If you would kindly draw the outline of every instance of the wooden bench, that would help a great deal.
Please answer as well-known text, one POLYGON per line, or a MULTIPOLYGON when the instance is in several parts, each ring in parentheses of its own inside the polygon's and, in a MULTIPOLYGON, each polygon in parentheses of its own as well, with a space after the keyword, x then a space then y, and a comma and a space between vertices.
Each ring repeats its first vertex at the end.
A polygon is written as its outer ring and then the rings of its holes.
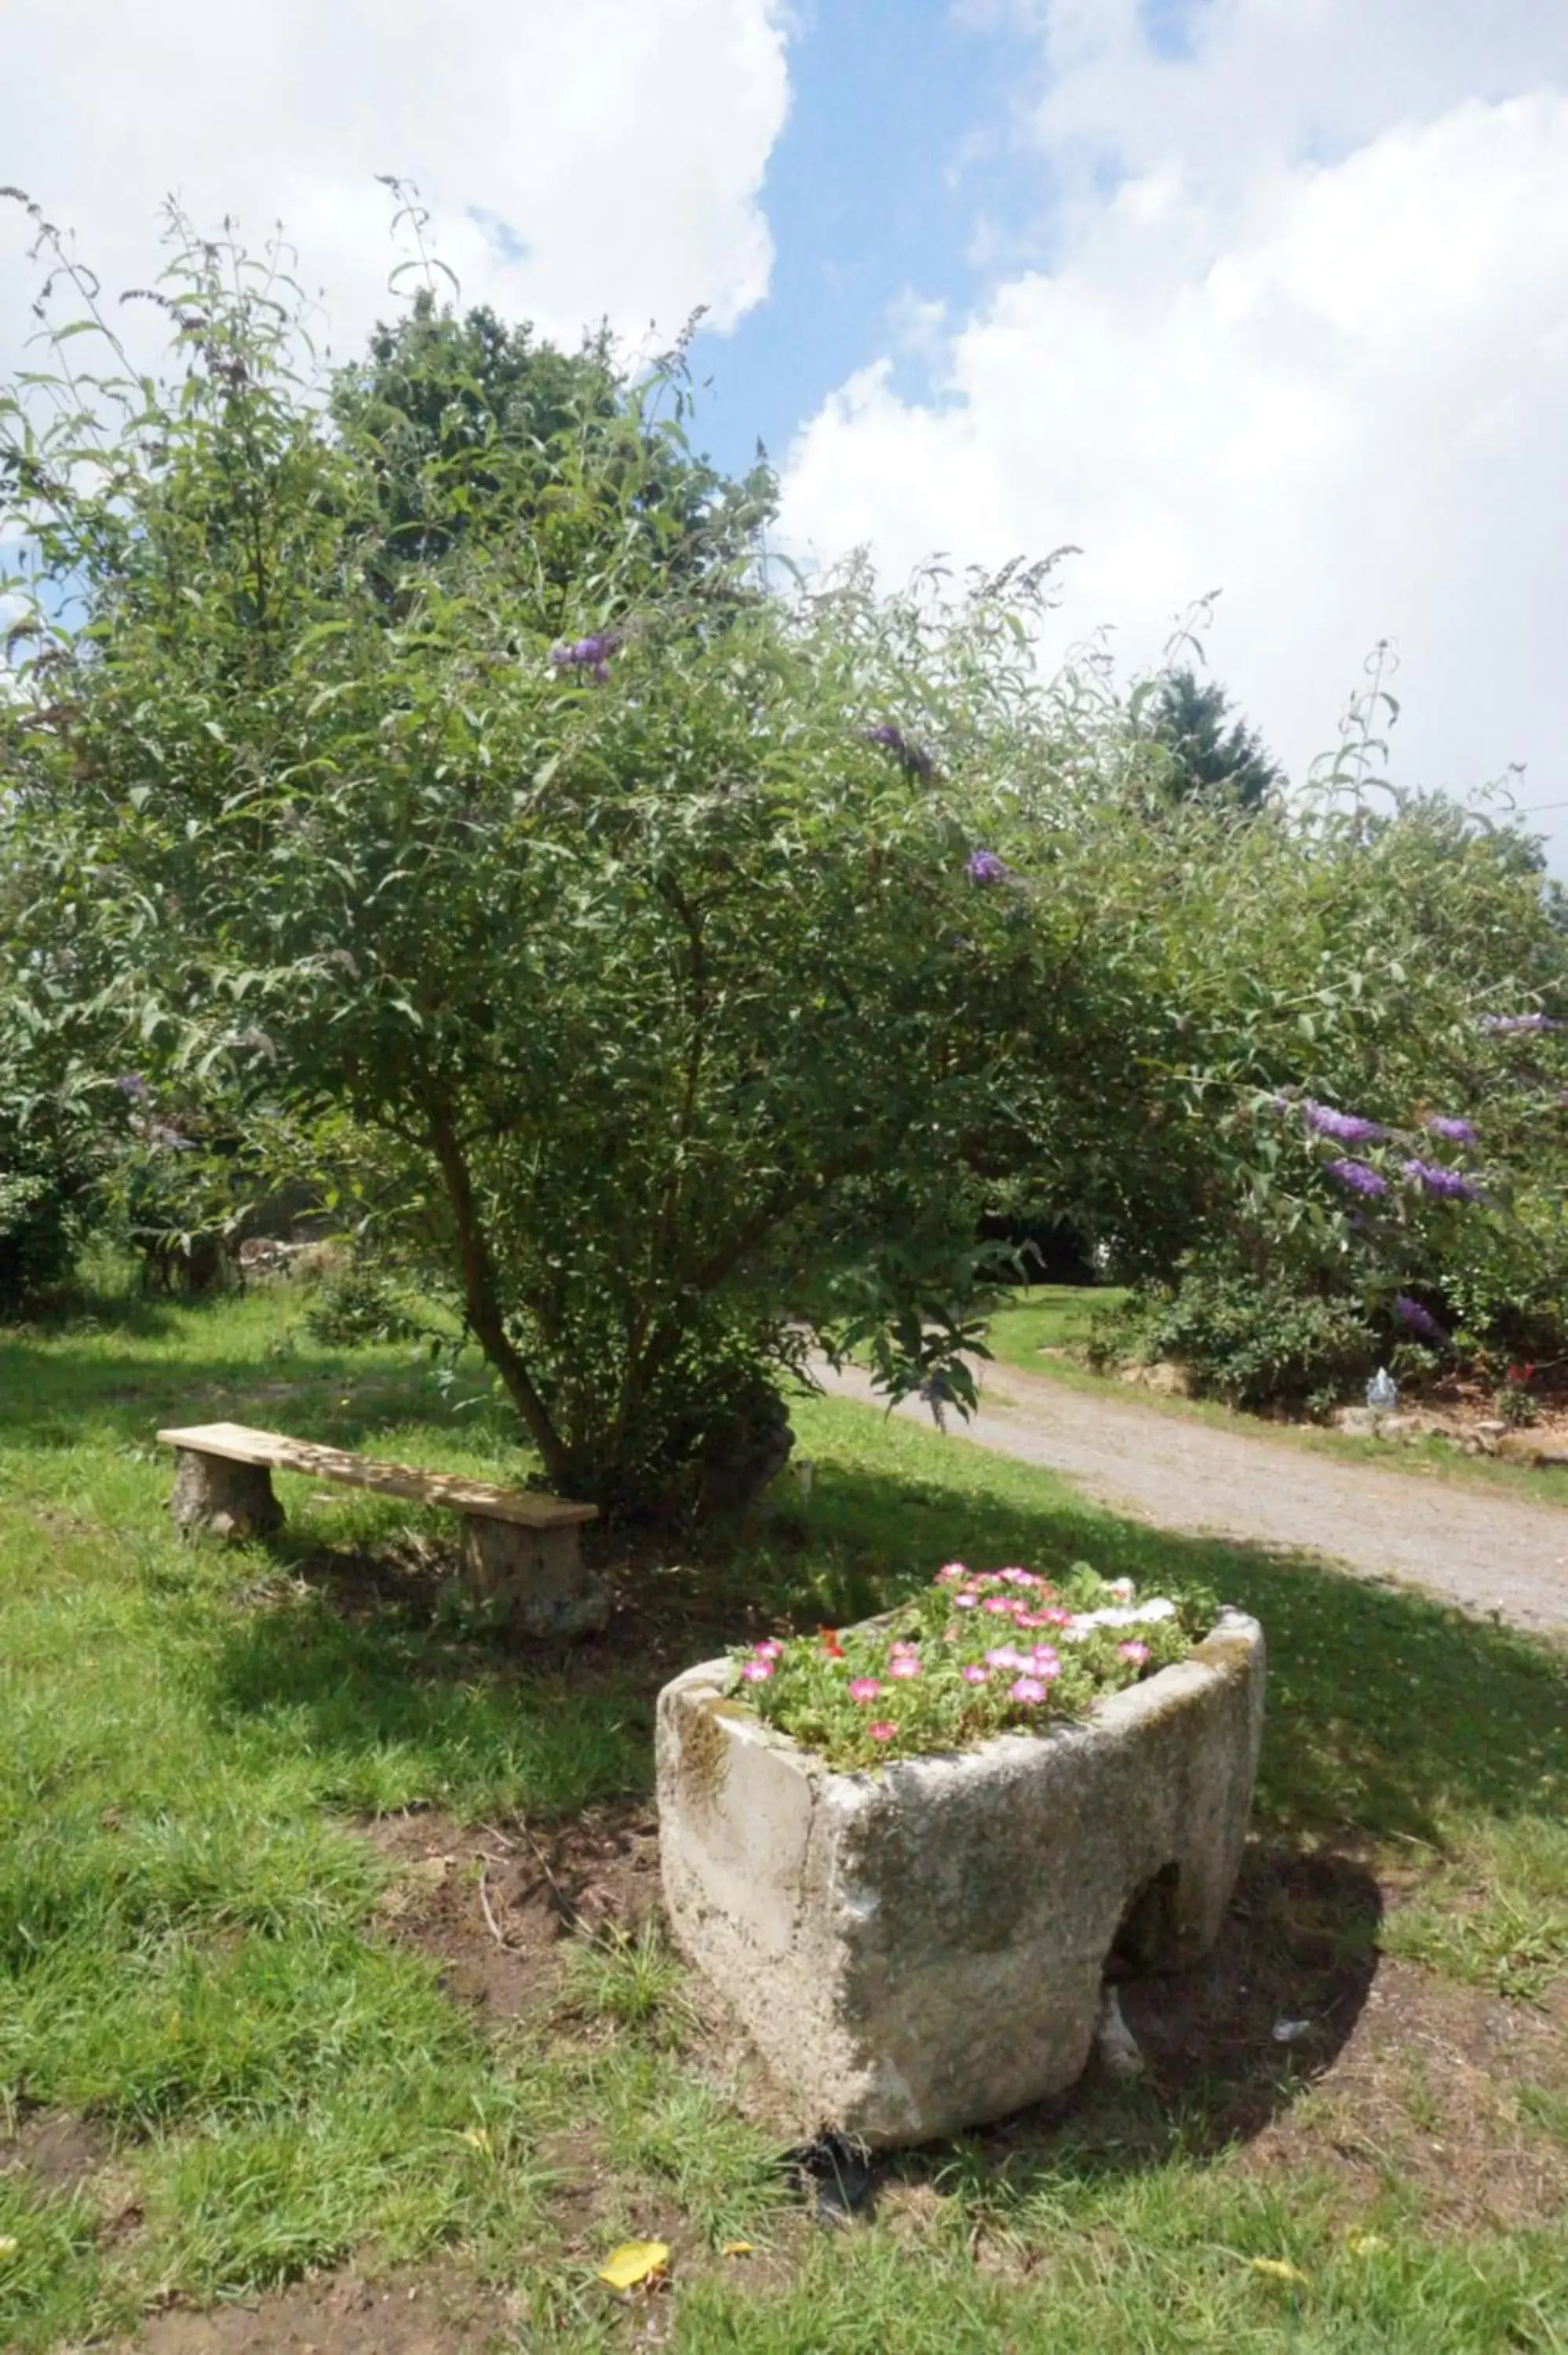
POLYGON ((580 1557, 579 1528, 598 1517, 598 1508, 523 1490, 504 1488, 461 1476, 408 1467, 238 1424, 223 1423, 160 1430, 158 1440, 176 1451, 172 1514, 182 1531, 205 1529, 228 1539, 265 1535, 281 1528, 283 1516, 270 1479, 274 1469, 450 1508, 461 1517, 463 1567, 482 1596, 505 1600, 515 1625, 531 1635, 566 1636, 601 1630, 608 1619, 609 1592, 604 1581, 585 1569, 580 1557))

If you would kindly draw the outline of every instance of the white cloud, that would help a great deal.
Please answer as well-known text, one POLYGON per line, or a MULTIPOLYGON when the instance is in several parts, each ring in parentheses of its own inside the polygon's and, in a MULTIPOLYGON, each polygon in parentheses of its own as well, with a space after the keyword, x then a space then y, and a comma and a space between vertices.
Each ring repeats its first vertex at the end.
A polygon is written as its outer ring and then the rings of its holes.
MULTIPOLYGON (((464 292, 569 343, 603 315, 631 338, 670 337, 699 303, 726 328, 766 293, 773 251, 758 191, 789 101, 783 14, 776 0, 159 0, 153 8, 114 0, 59 0, 59 5, 7 13, 3 172, 78 233, 80 252, 116 291, 153 274, 160 201, 173 191, 203 229, 233 213, 253 244, 281 218, 300 252, 304 283, 323 291, 334 351, 348 352, 387 302, 390 201, 374 176, 393 172, 416 181, 435 214, 439 252, 460 273, 464 292)), ((32 277, 21 260, 26 222, 0 207, 0 363, 14 365, 32 277)))
POLYGON ((1446 0, 1216 0, 1192 18, 1195 52, 1183 61, 1156 59, 1140 34, 1135 0, 1063 0, 1018 11, 1034 26, 1039 83, 1028 117, 1043 185, 1055 197, 1050 266, 1010 277, 948 339, 926 402, 899 397, 887 361, 874 362, 832 398, 800 434, 786 467, 786 528, 824 555, 865 539, 898 571, 935 547, 982 561, 1077 540, 1086 551, 1067 573, 1070 634, 1110 620, 1130 661, 1152 658, 1173 613, 1217 584, 1225 591, 1210 645, 1213 666, 1297 772, 1323 746, 1372 642, 1392 634, 1404 655, 1395 770, 1408 780, 1465 787, 1526 759, 1526 804, 1568 799, 1568 675, 1558 643, 1568 588, 1563 417, 1568 390, 1568 19, 1529 0, 1500 0, 1486 13, 1446 0))

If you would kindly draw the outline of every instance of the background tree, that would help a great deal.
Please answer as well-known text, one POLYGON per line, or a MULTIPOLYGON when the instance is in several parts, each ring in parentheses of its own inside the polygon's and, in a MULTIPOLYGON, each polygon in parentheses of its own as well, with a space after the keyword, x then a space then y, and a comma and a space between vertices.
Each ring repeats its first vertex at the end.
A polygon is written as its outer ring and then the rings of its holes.
POLYGON ((1169 670, 1159 681, 1150 706, 1150 733, 1169 757, 1161 780, 1163 789, 1174 799, 1202 798, 1213 805, 1253 813, 1286 789, 1286 774, 1267 754, 1257 734, 1239 717, 1224 726, 1231 702, 1217 682, 1201 682, 1191 667, 1169 670))

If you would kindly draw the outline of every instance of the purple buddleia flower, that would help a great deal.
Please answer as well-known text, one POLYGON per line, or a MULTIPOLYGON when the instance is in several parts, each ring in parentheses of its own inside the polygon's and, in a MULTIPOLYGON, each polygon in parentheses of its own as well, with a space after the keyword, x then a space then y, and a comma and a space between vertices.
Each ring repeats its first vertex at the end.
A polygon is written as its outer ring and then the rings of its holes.
POLYGON ((1300 1108, 1308 1126, 1317 1133, 1341 1144, 1357 1145, 1383 1140, 1389 1133, 1383 1125, 1361 1117, 1345 1114, 1309 1100, 1303 1100, 1300 1108))
POLYGON ((1480 1027, 1487 1031, 1499 1034, 1531 1033, 1557 1030, 1565 1026, 1541 1011, 1519 1015, 1489 1015, 1481 1017, 1480 1027))
POLYGON ((966 864, 966 873, 971 881, 983 885, 994 885, 1003 883, 1010 879, 1011 870, 998 854, 982 848, 971 854, 966 864))
POLYGON ((1351 1159, 1340 1158, 1329 1161, 1324 1166, 1326 1172, 1349 1189, 1364 1196, 1380 1196, 1388 1193, 1388 1182, 1382 1173, 1367 1164, 1351 1159))
POLYGON ((1397 1319, 1420 1337, 1439 1348, 1450 1347, 1450 1336, 1425 1306, 1406 1295, 1399 1294, 1394 1300, 1394 1310, 1397 1319))
POLYGON ((1433 1114, 1427 1116, 1424 1124, 1430 1133, 1443 1141, 1473 1146, 1477 1142, 1477 1133, 1469 1123, 1462 1119, 1433 1114))
POLYGON ((1403 1164, 1403 1172, 1408 1181, 1420 1185, 1426 1192, 1449 1199, 1477 1200, 1481 1199, 1481 1189, 1473 1179, 1460 1172, 1412 1158, 1403 1164))
POLYGON ((599 683, 604 683, 609 677, 609 658, 620 649, 622 639, 620 632, 607 631, 591 634, 576 642, 558 644, 551 649, 550 660, 558 669, 588 672, 599 683))
POLYGON ((911 740, 894 723, 883 722, 864 732, 864 741, 892 753, 907 774, 917 776, 928 783, 936 772, 932 756, 922 747, 911 740))

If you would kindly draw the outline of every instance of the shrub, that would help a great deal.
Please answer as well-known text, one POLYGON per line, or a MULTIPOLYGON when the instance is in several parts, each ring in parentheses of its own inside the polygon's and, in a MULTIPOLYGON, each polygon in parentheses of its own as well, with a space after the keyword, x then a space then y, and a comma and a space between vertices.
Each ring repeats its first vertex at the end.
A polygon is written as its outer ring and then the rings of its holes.
POLYGON ((328 1272, 315 1288, 304 1312, 303 1323, 311 1337, 325 1347, 337 1348, 396 1342, 416 1337, 425 1328, 405 1305, 387 1274, 362 1260, 353 1260, 328 1272))
POLYGON ((1137 1296, 1108 1318, 1098 1321, 1089 1346, 1093 1361, 1103 1367, 1121 1357, 1176 1360, 1188 1373, 1197 1394, 1219 1396, 1234 1406, 1254 1409, 1275 1403, 1300 1404, 1328 1393, 1341 1394, 1372 1372, 1378 1357, 1378 1336, 1359 1303, 1351 1298, 1303 1292, 1289 1274, 1263 1279, 1245 1270, 1199 1262, 1185 1266, 1176 1284, 1137 1296))

